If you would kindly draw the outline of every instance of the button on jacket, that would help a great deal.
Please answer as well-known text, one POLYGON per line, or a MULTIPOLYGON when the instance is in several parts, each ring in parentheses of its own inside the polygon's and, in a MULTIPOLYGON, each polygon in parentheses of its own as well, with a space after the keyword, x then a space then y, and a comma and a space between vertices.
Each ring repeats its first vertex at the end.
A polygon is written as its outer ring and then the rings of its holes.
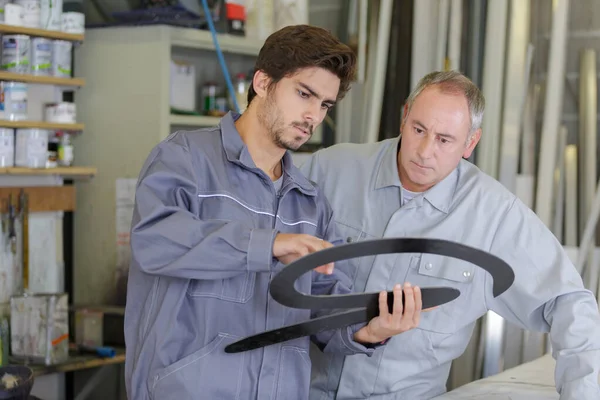
POLYGON ((393 237, 418 237, 446 239, 481 249, 502 258, 515 272, 515 283, 497 299, 492 296, 492 277, 484 270, 461 260, 429 254, 392 254, 351 260, 358 273, 353 276, 355 291, 377 291, 391 288, 393 284, 406 281, 418 286, 449 286, 461 290, 459 298, 436 309, 422 313, 419 327, 391 338, 385 347, 378 350, 370 357, 359 355, 344 357, 314 355, 311 400, 338 399, 430 399, 446 391, 446 383, 452 360, 460 356, 467 346, 477 319, 492 310, 520 327, 550 333, 553 355, 557 360, 555 379, 561 399, 600 399, 598 376, 600 369, 600 322, 596 298, 582 285, 582 280, 555 237, 529 208, 499 183, 464 159, 446 179, 401 206, 401 184, 398 176, 397 161, 398 137, 373 144, 341 144, 316 152, 300 169, 323 190, 333 209, 335 223, 348 241, 393 237))
MULTIPOLYGON (((339 244, 329 207, 324 197, 293 165, 289 153, 283 158, 283 184, 279 194, 268 176, 256 167, 234 124, 237 115, 227 114, 216 128, 174 133, 155 147, 142 168, 137 187, 131 234, 132 259, 129 272, 125 326, 126 352, 126 377, 128 397, 136 400, 157 399, 307 399, 310 380, 309 337, 302 338, 242 353, 228 354, 224 352, 225 346, 247 336, 311 319, 311 311, 284 307, 273 300, 268 293, 270 280, 284 266, 272 257, 272 246, 277 233, 306 233, 339 244)), ((314 272, 305 274, 295 283, 298 291, 315 294, 349 293, 352 271, 342 272, 345 264, 337 263, 334 275, 324 275, 314 272)), ((372 354, 373 350, 353 341, 352 337, 358 325, 322 333, 313 338, 325 352, 372 354)))

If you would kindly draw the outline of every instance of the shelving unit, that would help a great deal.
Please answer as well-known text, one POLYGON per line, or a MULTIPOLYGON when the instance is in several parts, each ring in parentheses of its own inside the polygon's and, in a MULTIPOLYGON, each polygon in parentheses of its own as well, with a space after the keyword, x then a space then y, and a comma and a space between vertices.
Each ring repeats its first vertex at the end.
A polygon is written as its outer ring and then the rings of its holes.
MULTIPOLYGON (((115 205, 117 197, 116 188, 119 179, 137 180, 141 168, 153 147, 175 130, 218 125, 219 118, 195 115, 171 115, 170 110, 170 60, 175 59, 192 63, 196 68, 197 106, 201 104, 201 87, 205 81, 213 81, 225 88, 224 79, 216 56, 210 32, 193 29, 158 25, 148 26, 96 28, 86 30, 86 43, 75 50, 75 63, 77 70, 86 80, 85 95, 76 98, 77 112, 85 126, 85 134, 77 138, 77 156, 100 169, 101 173, 91 181, 78 188, 78 207, 75 219, 75 231, 94 229, 94 237, 78 237, 74 257, 77 286, 74 294, 76 304, 113 304, 118 297, 116 279, 119 262, 126 263, 127 258, 117 246, 117 217, 117 212, 122 213, 115 205)), ((253 67, 263 42, 230 35, 217 35, 232 79, 239 72, 249 72, 253 67)))
MULTIPOLYGON (((32 85, 31 90, 36 86, 42 85, 57 87, 67 90, 75 90, 84 86, 86 81, 82 78, 66 78, 50 76, 38 76, 30 74, 22 74, 5 71, 0 71, 0 81, 13 81, 26 83, 32 85)), ((78 123, 53 123, 40 120, 36 120, 35 116, 29 115, 30 119, 17 121, 7 120, 0 120, 0 127, 18 129, 42 129, 54 131, 58 130, 73 133, 84 131, 84 124, 78 123)), ((10 25, 0 24, 0 33, 7 34, 19 34, 50 39, 71 41, 77 44, 83 42, 85 35, 66 33, 59 31, 54 31, 10 25)), ((30 102, 34 108, 39 108, 44 101, 37 99, 37 101, 30 102)), ((36 171, 35 175, 45 175, 41 169, 32 169, 32 171, 36 171)))

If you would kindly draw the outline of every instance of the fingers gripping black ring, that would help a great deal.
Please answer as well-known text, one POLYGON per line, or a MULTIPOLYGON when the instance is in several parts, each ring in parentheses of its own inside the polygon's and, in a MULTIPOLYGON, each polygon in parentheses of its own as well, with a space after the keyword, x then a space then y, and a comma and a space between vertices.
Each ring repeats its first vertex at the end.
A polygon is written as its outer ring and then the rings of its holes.
MULTIPOLYGON (((394 253, 426 253, 452 257, 469 262, 487 271, 493 277, 493 296, 497 297, 509 288, 514 280, 514 273, 511 267, 499 258, 481 250, 446 240, 417 238, 391 238, 387 239, 371 240, 337 246, 305 256, 286 266, 271 282, 270 291, 273 298, 282 305, 293 308, 317 310, 324 309, 352 309, 347 311, 325 316, 301 323, 265 332, 245 338, 226 347, 225 352, 232 353, 246 351, 334 329, 368 321, 379 314, 378 298, 380 293, 358 293, 339 295, 321 295, 317 296, 298 292, 294 287, 295 281, 302 275, 321 265, 348 259, 365 256, 394 253)), ((461 294, 457 289, 448 287, 421 288, 423 309, 442 305, 457 298, 461 294)), ((393 291, 388 291, 388 305, 391 311, 393 301, 393 291)))

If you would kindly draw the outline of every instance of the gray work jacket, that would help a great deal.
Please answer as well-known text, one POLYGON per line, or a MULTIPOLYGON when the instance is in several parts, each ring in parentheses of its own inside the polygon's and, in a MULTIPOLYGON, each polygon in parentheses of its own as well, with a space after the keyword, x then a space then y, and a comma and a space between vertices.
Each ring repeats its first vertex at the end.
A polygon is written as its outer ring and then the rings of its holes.
MULTIPOLYGON (((306 233, 337 243, 331 211, 325 198, 292 164, 291 156, 286 153, 283 160, 283 182, 280 194, 276 192, 273 183, 265 173, 256 167, 234 124, 237 115, 227 114, 216 128, 174 133, 155 147, 142 168, 138 181, 131 232, 132 259, 129 272, 125 321, 126 357, 126 385, 129 398, 133 400, 160 399, 308 399, 311 365, 308 353, 310 338, 306 337, 242 353, 228 354, 223 351, 225 346, 246 336, 305 321, 317 315, 309 310, 291 309, 278 304, 268 294, 270 279, 284 266, 272 257, 272 246, 277 233, 306 233)), ((343 263, 337 263, 335 275, 305 274, 295 283, 298 291, 315 294, 349 293, 352 280, 352 271, 342 272, 343 263)), ((371 354, 374 350, 353 341, 352 337, 358 326, 320 333, 312 339, 326 352, 371 354)))
POLYGON ((351 260, 356 269, 354 287, 356 291, 379 291, 405 281, 422 287, 447 286, 461 290, 460 298, 422 314, 418 328, 405 332, 390 339, 385 346, 370 357, 314 354, 311 400, 375 399, 380 400, 413 399, 430 399, 445 392, 451 362, 462 354, 469 342, 476 320, 490 309, 519 327, 549 333, 556 365, 555 380, 560 399, 600 399, 598 377, 600 370, 600 319, 597 302, 592 293, 584 287, 581 278, 556 238, 530 209, 502 185, 465 160, 447 177, 427 191, 419 194, 402 206, 397 164, 398 137, 371 144, 339 144, 317 152, 301 167, 302 171, 323 190, 333 208, 334 222, 348 242, 391 237, 414 237, 446 239, 484 250, 501 258, 513 268, 516 277, 513 285, 499 297, 492 297, 492 278, 486 271, 462 260, 430 254, 410 253, 380 255, 351 260))

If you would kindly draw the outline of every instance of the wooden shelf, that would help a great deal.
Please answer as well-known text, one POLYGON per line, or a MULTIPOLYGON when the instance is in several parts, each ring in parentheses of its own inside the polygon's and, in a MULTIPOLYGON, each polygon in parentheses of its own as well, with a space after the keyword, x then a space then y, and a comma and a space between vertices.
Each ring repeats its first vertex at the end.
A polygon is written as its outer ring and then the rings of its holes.
POLYGON ((84 79, 80 78, 65 78, 50 76, 37 76, 26 74, 20 74, 9 72, 4 71, 0 71, 0 80, 5 81, 13 81, 29 83, 40 84, 50 84, 64 86, 70 86, 81 87, 85 85, 84 79))
POLYGON ((217 126, 220 121, 220 117, 202 116, 186 115, 182 115, 170 114, 170 125, 191 126, 202 127, 217 126))
POLYGON ((20 34, 37 37, 41 37, 51 39, 63 40, 75 42, 81 42, 85 39, 83 34, 75 34, 67 33, 59 31, 53 31, 35 28, 31 28, 19 26, 0 24, 0 33, 7 34, 20 34))
POLYGON ((84 130, 84 124, 53 123, 41 121, 20 121, 0 120, 0 127, 10 128, 39 129, 53 130, 72 131, 80 131, 84 130))
POLYGON ((114 347, 116 353, 115 357, 103 358, 93 354, 82 354, 74 350, 74 346, 70 344, 69 349, 69 359, 58 364, 46 365, 40 362, 32 362, 26 363, 22 357, 17 357, 11 356, 9 359, 11 363, 18 365, 28 365, 33 371, 34 377, 58 373, 78 371, 115 364, 123 364, 125 361, 125 348, 114 347))
POLYGON ((75 166, 73 167, 38 168, 10 167, 0 168, 0 175, 39 175, 56 175, 74 177, 90 177, 96 175, 97 171, 97 167, 81 167, 75 166))

